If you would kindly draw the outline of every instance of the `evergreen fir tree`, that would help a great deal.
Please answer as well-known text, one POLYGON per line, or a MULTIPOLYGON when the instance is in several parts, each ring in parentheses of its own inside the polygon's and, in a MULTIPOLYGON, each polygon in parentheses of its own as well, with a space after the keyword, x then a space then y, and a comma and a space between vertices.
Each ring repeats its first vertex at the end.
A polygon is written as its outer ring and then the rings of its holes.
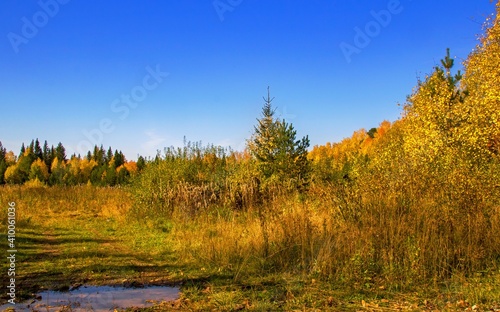
POLYGON ((23 141, 20 151, 19 158, 23 155, 24 155, 24 154, 26 150, 24 143, 23 141))
POLYGON ((275 110, 272 107, 272 101, 275 99, 270 97, 270 91, 268 86, 268 91, 267 100, 264 96, 264 105, 262 109, 262 115, 261 119, 257 119, 258 123, 254 128, 254 136, 249 148, 259 164, 259 168, 265 179, 268 178, 273 174, 272 165, 275 159, 276 149, 275 141, 277 134, 277 123, 274 119, 275 110))
POLYGON ((7 168, 6 155, 6 150, 3 146, 1 142, 0 143, 0 184, 4 184, 5 182, 4 175, 7 168))
POLYGON ((122 152, 117 150, 115 150, 114 157, 116 169, 117 168, 121 166, 125 163, 125 158, 122 152))
POLYGON ((307 186, 310 176, 310 164, 307 158, 310 142, 308 136, 303 137, 301 140, 296 140, 296 131, 291 123, 287 123, 283 120, 279 123, 277 141, 278 151, 277 156, 275 161, 278 172, 285 183, 288 182, 290 187, 302 190, 307 186))
POLYGON ((100 150, 98 146, 96 145, 95 144, 94 149, 92 154, 92 158, 98 165, 98 166, 102 164, 102 157, 100 155, 100 150))
POLYGON ((113 152, 111 148, 112 147, 109 147, 106 155, 105 162, 108 163, 112 160, 113 156, 113 152))
POLYGON ((53 145, 52 145, 50 149, 50 158, 51 162, 50 165, 52 165, 52 163, 56 157, 56 151, 53 145))
POLYGON ((130 174, 128 170, 124 167, 122 167, 118 172, 116 178, 116 184, 125 184, 128 180, 130 176, 130 174))
POLYGON ((307 136, 300 140, 296 140, 296 131, 292 124, 288 123, 284 120, 278 120, 274 118, 275 109, 271 106, 274 98, 270 97, 269 87, 268 94, 264 101, 261 119, 258 119, 258 124, 254 128, 255 131, 252 139, 249 143, 249 149, 257 162, 259 170, 264 181, 272 181, 277 182, 289 189, 297 189, 301 190, 306 186, 309 179, 310 167, 307 156, 309 144, 309 140, 307 136))
POLYGON ((146 161, 144 157, 143 156, 139 156, 137 162, 137 166, 138 172, 141 172, 146 166, 146 161))
POLYGON ((66 161, 66 152, 64 147, 61 142, 59 142, 55 150, 55 157, 60 161, 66 161))
POLYGON ((33 150, 35 155, 37 159, 43 159, 43 152, 41 146, 40 148, 40 143, 38 139, 39 138, 37 138, 34 144, 34 148, 33 150))
POLYGON ((454 59, 450 57, 450 50, 451 49, 447 48, 447 53, 444 59, 441 60, 442 67, 444 68, 446 72, 446 76, 449 82, 449 84, 454 86, 461 80, 462 76, 460 69, 453 77, 451 74, 451 69, 453 68, 454 64, 454 59))
POLYGON ((1 140, 0 143, 0 161, 5 160, 6 153, 6 149, 3 146, 1 140))
POLYGON ((52 156, 51 151, 46 140, 45 141, 42 150, 42 158, 45 163, 49 169, 52 162, 52 156))

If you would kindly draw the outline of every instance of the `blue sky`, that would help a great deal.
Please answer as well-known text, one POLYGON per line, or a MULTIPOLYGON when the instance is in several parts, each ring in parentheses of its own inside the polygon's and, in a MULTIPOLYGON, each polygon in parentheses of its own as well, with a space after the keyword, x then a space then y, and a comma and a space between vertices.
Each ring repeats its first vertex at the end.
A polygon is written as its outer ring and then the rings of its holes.
POLYGON ((267 86, 271 89, 278 115, 293 123, 300 136, 308 134, 312 145, 338 141, 360 128, 376 127, 384 119, 393 121, 400 117, 401 109, 396 103, 403 103, 416 84, 417 78, 431 72, 449 47, 458 64, 474 49, 485 18, 494 12, 494 4, 487 0, 437 1, 433 0, 267 1, 233 0, 132 1, 58 0, 23 1, 7 0, 0 3, 0 103, 1 107, 0 140, 7 149, 18 152, 22 142, 28 143, 33 139, 48 140, 49 144, 63 143, 69 152, 84 152, 96 143, 122 150, 130 161, 139 155, 153 156, 157 150, 169 145, 180 146, 185 135, 188 140, 225 145, 242 150, 259 116, 267 86))

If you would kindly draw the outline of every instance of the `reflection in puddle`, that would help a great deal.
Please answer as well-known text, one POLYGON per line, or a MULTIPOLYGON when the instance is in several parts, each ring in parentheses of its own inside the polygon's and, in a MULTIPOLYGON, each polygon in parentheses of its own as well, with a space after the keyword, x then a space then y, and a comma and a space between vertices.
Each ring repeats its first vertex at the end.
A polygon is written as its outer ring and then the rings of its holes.
POLYGON ((150 307, 159 302, 178 299, 179 293, 179 288, 171 287, 158 286, 142 288, 129 288, 105 286, 83 286, 77 289, 67 292, 45 291, 37 294, 37 299, 14 305, 8 304, 0 306, 2 311, 8 308, 13 308, 17 311, 112 311, 115 309, 123 309, 133 307, 150 307))

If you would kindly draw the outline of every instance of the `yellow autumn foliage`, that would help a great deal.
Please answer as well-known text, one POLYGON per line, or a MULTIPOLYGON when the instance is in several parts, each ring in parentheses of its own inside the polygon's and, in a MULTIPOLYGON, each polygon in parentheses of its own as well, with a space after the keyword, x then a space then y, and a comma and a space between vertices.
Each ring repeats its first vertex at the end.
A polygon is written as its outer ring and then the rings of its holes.
POLYGON ((49 178, 49 174, 47 165, 40 159, 36 159, 31 165, 29 178, 31 179, 29 180, 38 180, 41 182, 46 182, 49 178))

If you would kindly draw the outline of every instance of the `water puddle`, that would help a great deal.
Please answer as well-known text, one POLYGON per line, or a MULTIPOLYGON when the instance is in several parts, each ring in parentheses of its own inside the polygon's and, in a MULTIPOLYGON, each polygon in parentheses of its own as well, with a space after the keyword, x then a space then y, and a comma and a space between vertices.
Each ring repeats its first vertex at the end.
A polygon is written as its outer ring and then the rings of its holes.
POLYGON ((17 311, 112 311, 115 309, 123 309, 135 307, 139 308, 150 307, 162 301, 176 300, 179 296, 179 289, 174 287, 156 286, 141 288, 130 288, 106 286, 82 286, 77 289, 68 292, 44 291, 37 294, 37 299, 32 299, 23 303, 11 304, 7 304, 0 306, 0 310, 3 311, 8 308, 13 308, 17 311))

